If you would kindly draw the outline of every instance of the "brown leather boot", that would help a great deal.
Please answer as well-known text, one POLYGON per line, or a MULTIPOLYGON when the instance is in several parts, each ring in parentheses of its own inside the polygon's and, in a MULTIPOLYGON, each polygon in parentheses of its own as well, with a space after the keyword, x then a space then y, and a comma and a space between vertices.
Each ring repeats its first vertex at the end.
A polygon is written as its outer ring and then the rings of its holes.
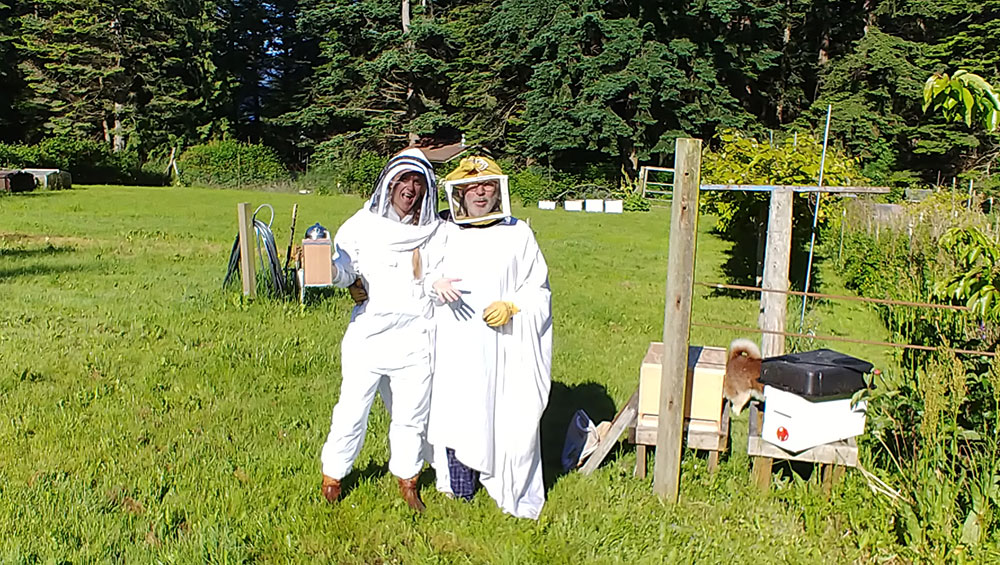
POLYGON ((398 481, 401 495, 411 508, 417 512, 424 512, 425 506, 422 502, 419 497, 417 481, 420 473, 408 479, 399 478, 398 481))
POLYGON ((330 504, 335 504, 341 493, 341 481, 325 475, 323 475, 321 491, 323 495, 330 504))

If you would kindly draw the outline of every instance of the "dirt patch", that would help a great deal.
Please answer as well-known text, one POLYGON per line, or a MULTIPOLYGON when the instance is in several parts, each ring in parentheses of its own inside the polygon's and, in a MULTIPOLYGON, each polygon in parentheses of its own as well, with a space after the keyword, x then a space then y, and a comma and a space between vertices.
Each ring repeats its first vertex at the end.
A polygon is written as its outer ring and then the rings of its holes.
POLYGON ((72 237, 52 236, 11 232, 0 232, 0 242, 18 245, 47 245, 53 247, 71 247, 92 245, 94 241, 88 238, 72 237))

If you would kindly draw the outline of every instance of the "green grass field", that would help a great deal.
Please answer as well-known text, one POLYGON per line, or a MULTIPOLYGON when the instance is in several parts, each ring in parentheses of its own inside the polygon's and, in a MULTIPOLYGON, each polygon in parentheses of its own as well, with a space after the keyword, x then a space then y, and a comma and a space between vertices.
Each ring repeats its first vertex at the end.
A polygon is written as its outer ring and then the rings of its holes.
MULTIPOLYGON (((513 563, 850 562, 892 557, 894 538, 884 517, 878 516, 862 478, 852 471, 827 500, 819 491, 817 480, 777 470, 769 496, 751 486, 745 449, 745 416, 734 423, 733 449, 715 476, 707 474, 704 454, 685 451, 680 504, 666 506, 652 493, 650 480, 633 479, 634 450, 624 445, 592 476, 547 474, 548 502, 538 523, 505 517, 483 491, 468 505, 434 493, 429 468, 423 476, 426 513, 415 517, 401 500, 386 468, 388 419, 380 403, 373 409, 367 441, 339 506, 330 508, 319 495, 319 453, 340 386, 339 345, 351 304, 345 293, 325 293, 302 308, 295 302, 243 301, 236 290, 222 291, 221 282, 236 229, 236 202, 271 203, 277 212, 274 229, 283 256, 293 202, 299 202, 298 232, 317 220, 333 230, 361 205, 359 198, 159 188, 87 187, 0 199, 0 562, 179 562, 513 563)), ((636 386, 638 364, 649 342, 661 339, 669 210, 614 216, 518 209, 530 221, 549 264, 555 322, 552 398, 543 423, 544 458, 557 462, 568 415, 583 407, 596 419, 610 419, 636 386)), ((824 303, 809 314, 808 325, 823 333, 882 339, 885 332, 875 315, 860 305, 824 303)), ((693 307, 696 320, 755 327, 758 300, 715 296, 699 286, 693 307)), ((712 220, 701 218, 696 279, 719 282, 728 244, 711 234, 712 220)), ((695 327, 691 343, 723 346, 736 335, 695 327)), ((829 345, 888 366, 892 358, 885 351, 839 343, 829 345)), ((826 269, 823 291, 842 292, 835 275, 826 269)))

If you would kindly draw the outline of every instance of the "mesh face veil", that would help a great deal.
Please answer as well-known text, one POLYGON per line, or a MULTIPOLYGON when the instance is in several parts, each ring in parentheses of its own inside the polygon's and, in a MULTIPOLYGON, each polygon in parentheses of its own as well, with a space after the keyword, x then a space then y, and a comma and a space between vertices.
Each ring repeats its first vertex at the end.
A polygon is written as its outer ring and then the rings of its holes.
POLYGON ((379 216, 398 220, 408 224, 419 225, 429 225, 436 221, 437 213, 437 188, 433 168, 422 152, 417 149, 407 149, 392 157, 383 169, 375 183, 374 191, 368 205, 369 211, 379 216), (410 211, 401 218, 393 207, 393 193, 400 185, 399 181, 407 173, 415 173, 423 177, 424 190, 422 195, 416 195, 417 200, 410 211))
POLYGON ((459 224, 486 222, 511 216, 510 207, 508 180, 507 175, 483 175, 476 177, 458 180, 449 180, 445 181, 452 221, 459 224))
POLYGON ((456 169, 445 177, 445 187, 449 203, 452 221, 458 224, 469 224, 484 225, 495 220, 510 216, 510 206, 508 178, 491 158, 477 155, 463 158, 456 169))

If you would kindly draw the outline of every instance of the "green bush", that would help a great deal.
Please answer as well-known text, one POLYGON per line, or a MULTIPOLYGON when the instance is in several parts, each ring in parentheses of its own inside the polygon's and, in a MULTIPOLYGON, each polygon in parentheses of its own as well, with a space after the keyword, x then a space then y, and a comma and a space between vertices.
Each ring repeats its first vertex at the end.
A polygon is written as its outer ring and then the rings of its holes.
POLYGON ((196 185, 214 187, 240 187, 257 186, 287 179, 288 174, 274 150, 263 145, 246 143, 233 140, 222 140, 191 147, 184 151, 178 160, 181 181, 187 185, 196 185))
POLYGON ((341 192, 357 193, 366 196, 370 196, 374 188, 374 184, 388 160, 371 151, 363 151, 355 157, 342 160, 341 166, 338 170, 339 174, 336 177, 341 192))
POLYGON ((640 194, 636 193, 628 193, 623 200, 623 211, 648 211, 652 208, 649 199, 645 198, 640 194))
POLYGON ((510 171, 504 170, 508 173, 510 194, 512 201, 519 199, 521 203, 527 205, 536 203, 540 200, 552 199, 558 192, 558 185, 543 176, 535 169, 529 167, 523 169, 510 171))
POLYGON ((330 157, 326 160, 313 165, 308 172, 297 179, 297 186, 324 194, 343 193, 367 196, 371 194, 374 184, 387 159, 371 151, 363 151, 354 155, 338 157, 330 157))
POLYGON ((144 179, 140 172, 140 159, 134 151, 112 152, 108 144, 98 141, 59 136, 45 139, 35 145, 16 145, 0 144, 0 165, 21 168, 55 168, 68 171, 73 175, 74 182, 86 184, 111 184, 140 182, 144 179))
MULTIPOLYGON (((718 135, 718 147, 704 152, 702 162, 702 182, 716 184, 789 185, 815 185, 818 181, 822 149, 822 144, 811 136, 804 135, 773 143, 762 141, 733 130, 725 130, 718 135)), ((762 206, 769 200, 769 194, 764 192, 720 191, 704 193, 702 200, 705 210, 716 215, 719 230, 729 238, 739 238, 752 230, 762 206)), ((832 148, 828 152, 824 166, 824 186, 844 186, 867 183, 858 167, 857 161, 832 148)), ((795 224, 798 229, 811 226, 813 213, 804 198, 797 198, 794 204, 795 224)), ((819 219, 821 228, 825 222, 826 215, 821 211, 819 219)))

